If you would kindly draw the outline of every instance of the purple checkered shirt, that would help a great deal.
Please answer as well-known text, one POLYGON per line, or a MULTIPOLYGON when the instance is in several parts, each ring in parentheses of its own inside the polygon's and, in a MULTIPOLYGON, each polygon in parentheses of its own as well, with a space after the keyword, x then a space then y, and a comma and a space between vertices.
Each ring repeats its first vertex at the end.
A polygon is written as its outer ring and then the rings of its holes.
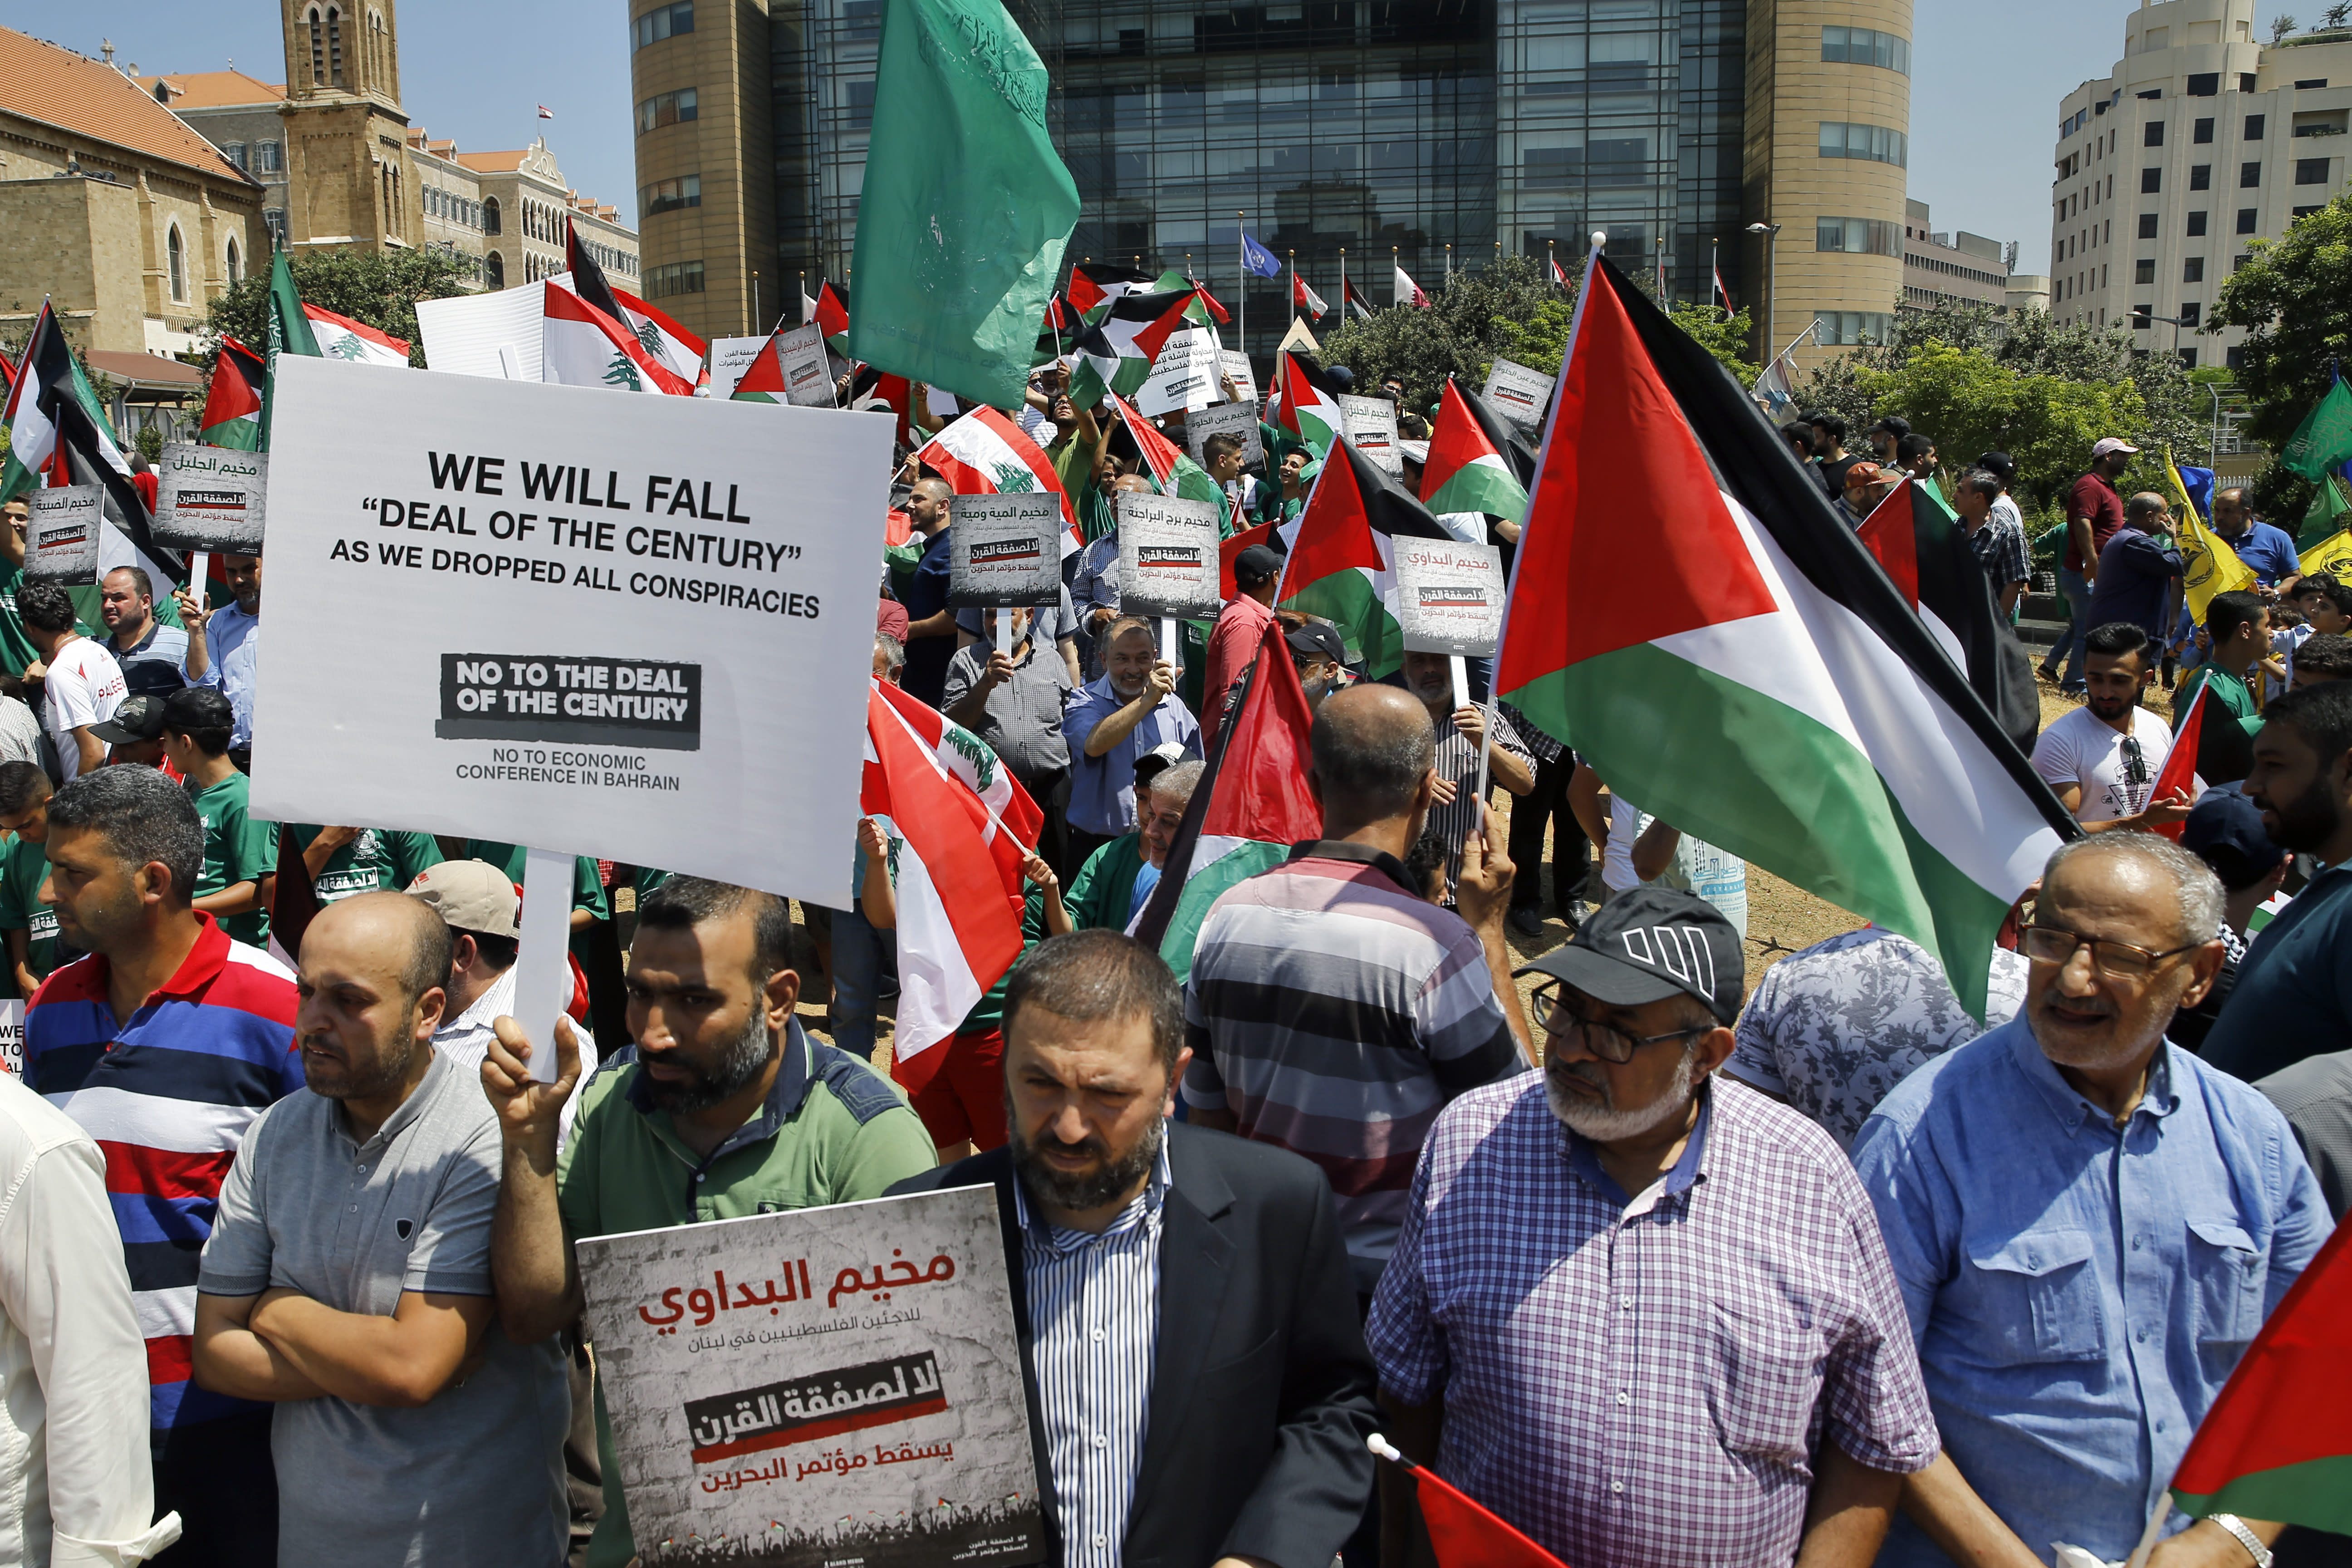
POLYGON ((1558 1122, 1538 1075, 1476 1089, 1455 1100, 1434 1124, 1412 1184, 1410 1211, 1367 1325, 1384 1393, 1409 1404, 1445 1401, 1439 1472, 1576 1568, 1761 1568, 1794 1561, 1823 1431, 1854 1459, 1885 1472, 1917 1472, 1934 1458, 1938 1442, 1901 1300, 1869 1202, 1845 1157, 1822 1130, 1746 1087, 1714 1077, 1684 1156, 1665 1178, 1630 1202, 1587 1142, 1558 1122))

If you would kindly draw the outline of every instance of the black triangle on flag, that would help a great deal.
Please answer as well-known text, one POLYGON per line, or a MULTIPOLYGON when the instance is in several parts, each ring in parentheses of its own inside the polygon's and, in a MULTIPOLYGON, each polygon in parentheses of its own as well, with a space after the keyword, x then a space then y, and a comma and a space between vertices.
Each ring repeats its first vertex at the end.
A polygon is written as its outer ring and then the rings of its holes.
POLYGON ((1449 377, 1485 435, 1510 468, 1521 488, 1533 491, 1538 468, 1538 454, 1511 423, 1499 414, 1482 394, 1456 377, 1449 377))
POLYGON ((573 290, 581 299, 604 313, 626 333, 635 336, 631 321, 618 301, 602 268, 583 245, 575 223, 567 216, 566 222, 567 268, 571 274, 573 290))
POLYGON ((1996 613, 1988 579, 1968 536, 1953 515, 1926 485, 1909 480, 1919 607, 1924 616, 1933 616, 1959 644, 1968 679, 2002 730, 2029 756, 2040 729, 2040 705, 2030 658, 2008 623, 1996 613))

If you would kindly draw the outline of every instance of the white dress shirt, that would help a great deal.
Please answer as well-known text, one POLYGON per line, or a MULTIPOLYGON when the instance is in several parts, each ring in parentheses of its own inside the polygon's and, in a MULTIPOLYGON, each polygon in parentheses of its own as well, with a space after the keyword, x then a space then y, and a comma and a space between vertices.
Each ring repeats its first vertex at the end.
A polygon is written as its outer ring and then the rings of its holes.
MULTIPOLYGON (((517 965, 511 965, 458 1016, 445 1021, 431 1041, 436 1053, 446 1055, 470 1078, 478 1078, 499 1016, 513 1015, 517 965)), ((576 1021, 572 1025, 580 1053, 579 1079, 560 1114, 559 1143, 568 1142, 580 1095, 600 1059, 592 1033, 576 1021)), ((530 1028, 535 1041, 541 1026, 533 1024, 530 1028)), ((572 981, 567 965, 563 983, 569 987, 572 981)), ((561 1001, 568 1002, 572 995, 568 989, 561 1001)))

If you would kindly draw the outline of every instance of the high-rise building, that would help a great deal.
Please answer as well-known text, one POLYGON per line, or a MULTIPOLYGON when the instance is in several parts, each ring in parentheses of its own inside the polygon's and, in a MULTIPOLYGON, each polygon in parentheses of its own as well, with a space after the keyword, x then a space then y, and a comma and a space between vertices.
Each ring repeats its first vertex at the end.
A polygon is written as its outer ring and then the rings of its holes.
POLYGON ((1929 204, 1914 199, 1906 204, 1903 309, 1927 310, 1949 301, 1967 301, 2007 309, 2011 306, 2011 269, 2016 247, 1965 230, 1950 234, 1931 229, 1929 204))
MULTIPOLYGON (((1590 232, 1606 230, 1612 257, 1685 300, 1708 298, 1711 266, 1761 317, 1767 247, 1742 243, 1744 226, 1768 213, 1781 225, 1781 327, 1822 312, 1836 343, 1880 329, 1902 289, 1903 166, 1908 127, 1909 0, 1841 0, 1831 23, 1811 0, 1336 0, 1210 6, 1200 0, 1009 0, 1052 75, 1048 125, 1084 199, 1069 257, 1194 270, 1230 305, 1247 300, 1251 345, 1264 351, 1287 323, 1287 278, 1238 281, 1237 232, 1246 232, 1334 300, 1342 267, 1375 305, 1389 302, 1393 263, 1424 283, 1513 252, 1580 267, 1590 232), (1833 216, 1838 244, 1810 258, 1833 216)), ((800 273, 845 278, 854 251, 884 0, 630 0, 629 26, 647 282, 676 268, 678 317, 708 333, 750 330, 752 270, 763 270, 762 325, 791 302, 800 273)))
POLYGON ((2280 237, 2294 220, 2324 205, 2345 187, 2347 116, 2352 116, 2352 28, 2332 28, 2265 45, 2255 39, 2253 0, 2167 0, 2141 5, 2126 17, 2124 54, 2107 78, 2083 83, 2061 101, 2054 154, 2051 310, 2057 319, 2102 326, 2129 321, 2138 352, 2177 352, 2188 364, 2233 360, 2243 329, 2201 331, 2222 279, 2248 260, 2252 239, 2280 237))

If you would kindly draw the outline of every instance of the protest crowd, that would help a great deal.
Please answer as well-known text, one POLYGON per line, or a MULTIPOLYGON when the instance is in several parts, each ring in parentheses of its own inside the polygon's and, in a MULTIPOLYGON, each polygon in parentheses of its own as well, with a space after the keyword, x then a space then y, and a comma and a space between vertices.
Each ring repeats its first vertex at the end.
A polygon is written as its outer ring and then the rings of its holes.
MULTIPOLYGON (((1232 1568, 2026 1564, 2295 1568, 2351 1559, 2352 1431, 2343 1414, 2352 1284, 2330 1238, 2352 1194, 2352 591, 2212 476, 2124 494, 2137 447, 2100 438, 2064 500, 2066 632, 2035 675, 2012 629, 2033 572, 2008 455, 1938 452, 1933 431, 1811 414, 1776 426, 1597 252, 1557 382, 1363 385, 1297 321, 1263 389, 1199 281, 1088 262, 1067 269, 1007 397, 990 404, 867 359, 831 284, 719 391, 681 328, 607 283, 575 242, 567 301, 549 305, 548 380, 562 381, 556 312, 642 369, 637 391, 804 405, 775 416, 893 427, 874 595, 864 778, 841 906, 614 858, 570 858, 560 997, 524 994, 528 847, 410 826, 264 821, 251 806, 298 725, 262 673, 263 550, 173 551, 154 476, 80 399, 47 314, 13 370, 0 584, 0 910, 23 1045, 0 1101, 0 1562, 436 1567, 828 1560, 656 1530, 675 1503, 625 1481, 644 1429, 589 1244, 650 1236, 694 1258, 697 1228, 980 1188, 997 1220, 1040 1532, 1019 1562, 1232 1568), (1751 864, 1843 901, 1856 927, 1763 967, 1746 902, 1751 864), (39 569, 42 498, 96 487, 112 553, 69 583, 39 569), (1032 577, 995 597, 971 584, 999 554, 1032 577)), ((271 352, 216 371, 207 446, 267 452, 268 379, 310 333, 281 256, 271 352)), ((719 1278, 691 1325, 795 1299, 719 1278)), ((746 1453, 779 1417, 751 1399, 713 1426, 746 1453)), ((751 1353, 767 1384, 815 1374, 789 1338, 751 1353)), ((864 589, 844 624, 866 670, 864 589)), ((273 665, 323 657, 273 634, 273 665)), ((304 526, 273 510, 272 556, 304 526)))

